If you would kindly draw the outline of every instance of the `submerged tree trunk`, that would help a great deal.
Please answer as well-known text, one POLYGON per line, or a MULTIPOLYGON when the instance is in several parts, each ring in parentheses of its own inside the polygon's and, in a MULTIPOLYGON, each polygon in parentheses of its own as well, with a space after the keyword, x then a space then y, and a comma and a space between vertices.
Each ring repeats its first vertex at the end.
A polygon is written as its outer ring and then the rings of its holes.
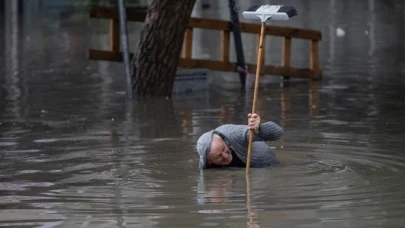
POLYGON ((134 93, 139 96, 168 96, 170 97, 176 73, 182 47, 185 31, 187 27, 194 4, 196 0, 151 0, 148 9, 140 39, 132 64, 133 69, 132 76, 134 93))

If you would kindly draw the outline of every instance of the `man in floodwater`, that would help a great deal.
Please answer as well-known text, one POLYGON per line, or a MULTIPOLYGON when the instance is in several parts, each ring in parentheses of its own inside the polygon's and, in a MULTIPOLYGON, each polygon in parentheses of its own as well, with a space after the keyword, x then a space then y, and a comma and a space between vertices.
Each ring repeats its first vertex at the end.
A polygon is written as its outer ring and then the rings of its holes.
POLYGON ((225 124, 220 126, 215 129, 205 133, 198 139, 196 147, 199 155, 200 156, 199 167, 203 169, 217 167, 246 167, 250 129, 254 130, 250 167, 263 167, 278 163, 275 154, 265 142, 266 141, 274 141, 280 138, 284 132, 282 128, 274 122, 270 121, 263 123, 260 122, 260 116, 255 113, 248 113, 248 125, 225 124))

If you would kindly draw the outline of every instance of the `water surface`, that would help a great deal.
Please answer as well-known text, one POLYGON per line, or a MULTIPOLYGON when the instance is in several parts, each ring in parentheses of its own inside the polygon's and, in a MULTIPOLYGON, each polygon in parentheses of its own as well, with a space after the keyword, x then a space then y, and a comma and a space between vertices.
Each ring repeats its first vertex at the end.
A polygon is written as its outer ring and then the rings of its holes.
MULTIPOLYGON (((260 90, 257 109, 263 120, 271 120, 281 125, 286 132, 280 140, 269 143, 280 161, 280 165, 262 169, 252 169, 248 180, 243 169, 207 170, 201 173, 198 169, 198 158, 194 145, 199 135, 223 123, 245 123, 252 104, 252 91, 241 92, 238 88, 222 89, 217 83, 208 90, 185 95, 176 95, 171 99, 147 99, 126 103, 124 95, 125 82, 121 63, 87 61, 86 53, 89 48, 108 48, 107 24, 87 19, 85 6, 77 6, 77 1, 61 1, 61 5, 45 1, 25 1, 19 14, 12 2, 7 0, 0 14, 0 50, 0 106, 0 227, 302 227, 403 227, 405 223, 405 182, 403 176, 405 169, 405 77, 404 42, 405 4, 401 1, 313 1, 291 0, 285 2, 296 6, 301 15, 289 23, 281 22, 277 24, 322 30, 323 38, 320 44, 321 64, 325 79, 319 82, 299 81, 283 87, 277 83, 264 85, 260 90), (338 36, 336 32, 339 28, 345 31, 345 36, 338 36)), ((216 58, 219 38, 207 32, 196 33, 193 53, 202 58, 216 58)), ((193 16, 228 19, 227 3, 212 3, 209 10, 201 10, 201 1, 197 1, 193 16)), ((299 67, 308 65, 308 42, 293 39, 293 64, 299 67)), ((279 63, 279 38, 271 38, 266 50, 268 63, 279 63)), ((247 60, 255 62, 255 37, 244 36, 247 60)), ((139 25, 131 25, 131 40, 136 43, 139 25)), ((258 1, 245 1, 242 8, 258 1)))

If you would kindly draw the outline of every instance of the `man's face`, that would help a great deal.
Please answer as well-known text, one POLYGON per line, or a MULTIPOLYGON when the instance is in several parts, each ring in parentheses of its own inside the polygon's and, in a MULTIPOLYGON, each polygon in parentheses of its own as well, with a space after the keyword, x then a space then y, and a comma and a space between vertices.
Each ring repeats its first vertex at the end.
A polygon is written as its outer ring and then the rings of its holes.
POLYGON ((213 136, 210 150, 207 155, 208 164, 223 165, 227 165, 231 163, 232 159, 232 155, 230 150, 221 137, 215 134, 213 136))

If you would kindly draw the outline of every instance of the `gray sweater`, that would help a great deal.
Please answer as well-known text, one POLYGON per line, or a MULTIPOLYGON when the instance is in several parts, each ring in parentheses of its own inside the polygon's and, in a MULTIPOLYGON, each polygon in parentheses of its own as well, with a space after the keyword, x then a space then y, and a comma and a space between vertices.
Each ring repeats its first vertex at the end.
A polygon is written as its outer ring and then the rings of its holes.
MULTIPOLYGON (((280 138, 284 133, 282 128, 274 122, 269 121, 261 124, 259 129, 259 133, 254 136, 252 146, 251 163, 251 167, 261 167, 269 165, 275 163, 275 157, 274 153, 270 149, 270 147, 264 141, 274 141, 280 138)), ((250 132, 247 125, 224 124, 215 129, 215 130, 223 134, 226 138, 228 146, 235 152, 239 159, 246 164, 247 160, 249 137, 250 132)))
MULTIPOLYGON (((200 168, 207 168, 207 162, 206 157, 211 145, 212 135, 216 132, 220 133, 224 139, 225 143, 230 147, 241 161, 246 164, 250 132, 247 125, 226 124, 218 127, 214 130, 205 133, 198 139, 196 147, 197 151, 200 156, 200 168)), ((251 167, 264 167, 276 163, 276 157, 269 147, 264 141, 274 141, 280 138, 284 132, 281 127, 272 121, 269 121, 264 123, 260 124, 259 133, 254 136, 252 146, 251 167)))

